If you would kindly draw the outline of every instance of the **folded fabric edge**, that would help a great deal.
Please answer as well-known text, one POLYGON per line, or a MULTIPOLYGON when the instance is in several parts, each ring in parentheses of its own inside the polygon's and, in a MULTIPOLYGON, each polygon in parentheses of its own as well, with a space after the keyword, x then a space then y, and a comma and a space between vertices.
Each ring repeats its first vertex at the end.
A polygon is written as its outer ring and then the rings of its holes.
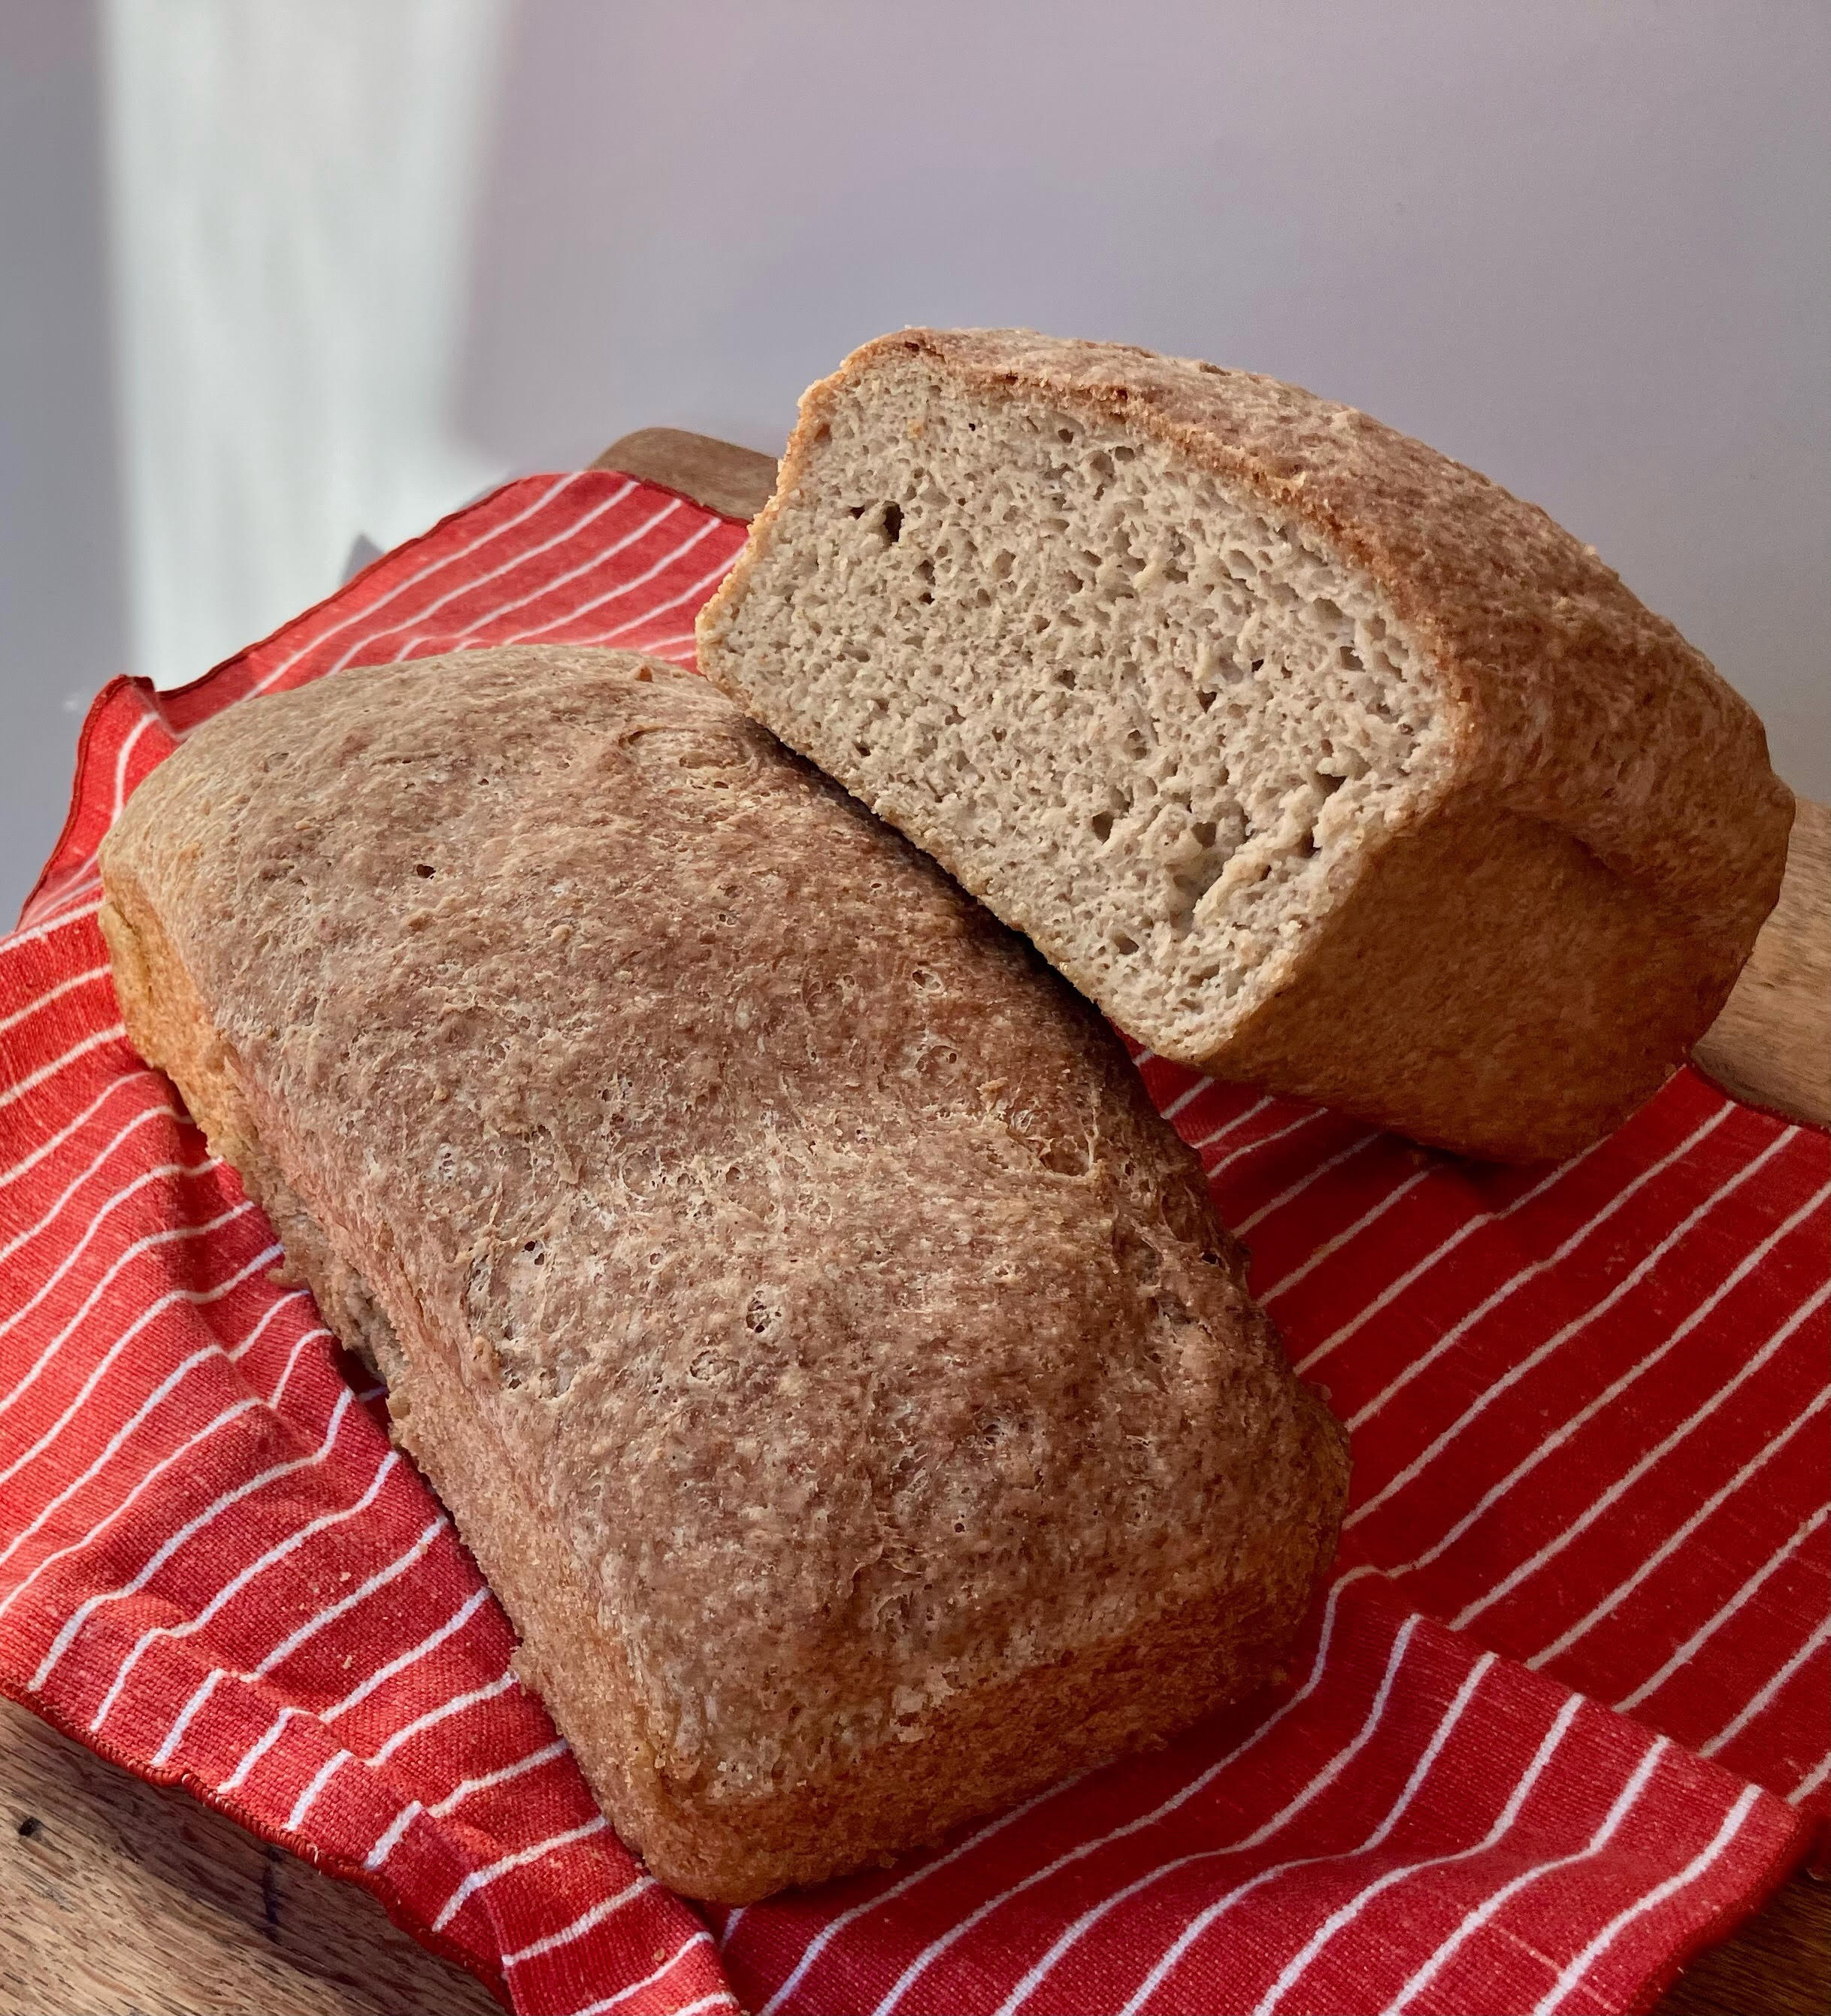
POLYGON ((319 1851, 307 1837, 263 1821, 254 1810, 232 1795, 225 1795, 184 1766, 159 1766, 127 1755, 109 1738, 77 1727, 49 1703, 31 1694, 0 1667, 0 1694, 65 1737, 143 1783, 181 1790, 256 1838, 295 1856, 326 1875, 355 1885, 375 1898, 396 1928, 435 1956, 476 1978, 505 2007, 512 2007, 506 1978, 500 1969, 491 1970, 483 1960, 416 1915, 382 1871, 369 1871, 357 1860, 319 1851))

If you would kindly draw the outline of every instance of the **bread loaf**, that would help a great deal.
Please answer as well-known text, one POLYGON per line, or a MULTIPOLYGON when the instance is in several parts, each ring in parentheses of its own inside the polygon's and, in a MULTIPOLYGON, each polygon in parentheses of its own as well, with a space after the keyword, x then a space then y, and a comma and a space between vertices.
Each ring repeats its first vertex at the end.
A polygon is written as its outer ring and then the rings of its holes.
POLYGON ((127 1026, 268 1211, 332 1324, 385 1373, 395 1432, 437 1489, 523 1638, 520 1670, 543 1696, 615 1826, 664 1881, 696 1896, 739 1902, 866 1863, 1232 1703, 1266 1680, 1332 1553, 1347 1479, 1344 1438, 1246 1294, 1240 1250, 1217 1225, 1198 1165, 1154 1112, 1112 1031, 1033 954, 923 857, 690 674, 618 653, 511 648, 347 673, 234 707, 203 727, 138 790, 103 849, 105 930, 127 1026))
POLYGON ((1721 1009, 1781 882, 1791 809, 1754 715, 1685 641, 1541 511, 1366 416, 1268 379, 1119 346, 1056 341, 1026 332, 910 330, 869 344, 806 395, 772 501, 699 625, 701 667, 720 688, 934 855, 1128 1031, 1168 1058, 1321 1101, 1470 1154, 1527 1161, 1568 1154, 1624 1118, 1676 1067, 1721 1009))

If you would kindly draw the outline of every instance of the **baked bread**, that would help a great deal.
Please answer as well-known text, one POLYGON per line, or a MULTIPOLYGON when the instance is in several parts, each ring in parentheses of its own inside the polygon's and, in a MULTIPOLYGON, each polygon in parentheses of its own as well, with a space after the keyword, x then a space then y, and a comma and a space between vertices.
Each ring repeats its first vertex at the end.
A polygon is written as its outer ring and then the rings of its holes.
POLYGON ((1288 1366, 1190 1154, 1151 1108, 1117 1038, 1035 956, 920 855, 689 673, 617 652, 523 647, 350 671, 226 711, 142 784, 103 848, 105 930, 127 1027, 268 1210, 331 1323, 384 1373, 396 1434, 437 1487, 523 1640, 520 1657, 617 1829, 666 1882, 696 1896, 739 1902, 876 1860, 1073 1769, 1164 1737, 1264 1682, 1332 1554, 1347 1478, 1342 1432, 1288 1366))
POLYGON ((1054 340, 1027 332, 909 330, 868 344, 805 396, 773 499, 699 625, 700 667, 722 690, 935 856, 1128 1031, 1169 1059, 1320 1101, 1466 1154, 1524 1161, 1567 1155, 1621 1121, 1675 1068, 1719 1011, 1780 886, 1793 801, 1771 772, 1758 719, 1696 651, 1544 513, 1366 416, 1268 379, 1125 347, 1054 340))

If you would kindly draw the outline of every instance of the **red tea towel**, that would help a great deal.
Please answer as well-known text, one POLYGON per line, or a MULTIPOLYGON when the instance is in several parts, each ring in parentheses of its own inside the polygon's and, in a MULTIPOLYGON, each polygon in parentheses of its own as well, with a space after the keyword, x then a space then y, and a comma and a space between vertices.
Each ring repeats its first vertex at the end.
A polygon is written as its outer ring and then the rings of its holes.
POLYGON ((511 1633, 433 1496, 387 1439, 381 1395, 329 1336, 306 1293, 275 1284, 273 1231, 123 1037, 97 927, 95 846, 132 788, 199 722, 236 700, 351 665, 534 638, 621 645, 692 663, 692 617, 743 543, 743 527, 650 486, 595 472, 516 481, 378 562, 333 599, 179 693, 117 681, 88 718, 70 823, 17 932, 0 941, 0 1689, 143 1777, 183 1784, 250 1828, 373 1890, 397 1921, 527 2011, 1592 2011, 1643 2009, 1698 1945, 1722 1934, 1794 1864, 1831 1805, 1826 1346, 1831 1140, 1728 1100, 1688 1070, 1612 1138, 1552 1172, 1484 1168, 1141 1057, 1152 1094, 1203 1157, 1222 1216, 1252 1244, 1255 1287, 1354 1434, 1354 1492, 1339 1564, 1277 1690, 1165 1751, 1063 1784, 889 1870, 742 1910, 696 1910, 655 1885, 606 1826, 541 1707, 515 1680, 511 1633))

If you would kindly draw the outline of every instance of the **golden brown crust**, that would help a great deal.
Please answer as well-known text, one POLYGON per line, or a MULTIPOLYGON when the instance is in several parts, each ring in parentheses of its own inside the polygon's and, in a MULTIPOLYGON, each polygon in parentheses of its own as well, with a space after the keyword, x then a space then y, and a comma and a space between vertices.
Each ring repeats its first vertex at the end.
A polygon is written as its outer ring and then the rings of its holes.
POLYGON ((665 1881, 736 1902, 892 1852, 1074 1766, 1167 1734, 1262 1679, 1332 1549, 1347 1478, 1340 1431, 1289 1372, 1188 1153, 1156 1117, 1110 1031, 934 869, 689 675, 621 653, 491 652, 349 674, 220 716, 143 784, 103 848, 104 919, 128 1027, 264 1202, 333 1324, 383 1365, 400 1439, 422 1460, 525 1640, 522 1658, 615 1823, 665 1881))
MULTIPOLYGON (((1321 536, 1340 556, 1380 581, 1401 621, 1426 646, 1466 714, 1459 790, 1559 827, 1674 914, 1694 920, 1700 938, 1739 944, 1738 968, 1778 894, 1792 811, 1790 795, 1772 771, 1760 718, 1669 622, 1646 609, 1606 565, 1546 514, 1474 471, 1363 413, 1271 378, 1125 346, 1055 339, 1027 331, 908 329, 864 345, 811 394, 796 435, 818 426, 823 403, 883 355, 915 347, 985 391, 1017 386, 1093 412, 1122 416, 1321 536)), ((792 439, 782 466, 786 481, 799 444, 792 439)))
MULTIPOLYGON (((922 358, 975 396, 1031 398, 1140 430, 1239 490, 1348 567, 1372 577, 1441 681, 1453 748, 1441 784, 1376 846, 1347 901, 1308 940, 1290 981, 1216 1049, 1196 1051, 1135 1017, 1135 1032, 1161 1052, 1214 1073, 1310 1096, 1467 1154, 1532 1161, 1568 1154, 1623 1118, 1678 1067, 1723 1006, 1781 887, 1793 800, 1771 770, 1759 718, 1668 622, 1646 609, 1606 566, 1534 506, 1369 416, 1270 379, 1121 345, 1059 340, 1026 331, 909 329, 868 343, 805 395, 772 504, 756 521, 750 544, 700 619, 703 640, 725 634, 779 516, 808 474, 835 407, 879 372, 922 358)), ((911 832, 971 887, 975 877, 940 813, 911 832)), ((1068 978, 1103 999, 1099 970, 1053 952, 1068 978)), ((1042 919, 1007 901, 999 913, 1018 930, 1041 929, 1042 919)), ((738 697, 742 682, 710 652, 707 669, 738 697)))

